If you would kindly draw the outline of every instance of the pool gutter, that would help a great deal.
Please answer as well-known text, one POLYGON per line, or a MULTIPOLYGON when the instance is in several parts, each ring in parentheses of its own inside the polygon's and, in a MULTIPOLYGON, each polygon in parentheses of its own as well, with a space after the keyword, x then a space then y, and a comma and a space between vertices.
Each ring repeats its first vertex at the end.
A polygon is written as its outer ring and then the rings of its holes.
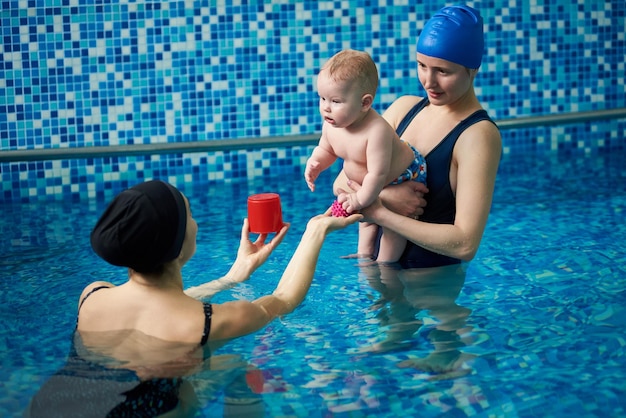
MULTIPOLYGON (((0 151, 0 162, 34 161, 68 159, 93 158, 162 154, 170 154, 223 151, 246 149, 274 148, 292 146, 306 146, 316 144, 319 138, 319 134, 273 137, 248 138, 221 140, 195 141, 172 143, 103 146, 37 149, 0 151)), ((562 114, 522 117, 496 121, 500 129, 508 129, 577 123, 596 120, 626 118, 626 108, 613 109, 562 114)))

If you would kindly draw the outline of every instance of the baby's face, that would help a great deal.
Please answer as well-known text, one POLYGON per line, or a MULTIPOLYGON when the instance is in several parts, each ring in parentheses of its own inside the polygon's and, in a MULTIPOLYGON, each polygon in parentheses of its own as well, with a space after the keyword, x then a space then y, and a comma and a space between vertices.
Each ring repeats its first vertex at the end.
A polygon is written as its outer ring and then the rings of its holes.
POLYGON ((335 127, 347 127, 358 118, 362 108, 362 98, 354 84, 348 81, 339 80, 335 80, 330 77, 327 71, 323 70, 318 74, 317 84, 319 99, 319 110, 325 122, 335 127))

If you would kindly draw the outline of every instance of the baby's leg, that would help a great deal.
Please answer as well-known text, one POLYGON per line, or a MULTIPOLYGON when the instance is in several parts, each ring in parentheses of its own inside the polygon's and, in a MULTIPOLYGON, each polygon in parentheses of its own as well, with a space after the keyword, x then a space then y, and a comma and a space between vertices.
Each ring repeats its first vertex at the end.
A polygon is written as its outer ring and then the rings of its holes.
POLYGON ((378 231, 378 225, 372 223, 362 222, 359 225, 359 231, 357 253, 360 257, 373 257, 378 231))
POLYGON ((390 263, 397 262, 400 258, 406 246, 406 239, 400 235, 388 229, 383 228, 383 232, 380 241, 379 251, 377 259, 378 262, 386 262, 390 263))

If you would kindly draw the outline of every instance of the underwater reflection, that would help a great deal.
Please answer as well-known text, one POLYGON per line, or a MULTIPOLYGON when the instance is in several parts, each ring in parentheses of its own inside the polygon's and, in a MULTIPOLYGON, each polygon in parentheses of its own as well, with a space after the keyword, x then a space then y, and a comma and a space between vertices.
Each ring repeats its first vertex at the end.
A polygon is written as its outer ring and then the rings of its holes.
POLYGON ((384 335, 383 339, 367 347, 362 347, 361 351, 381 353, 396 350, 405 350, 411 357, 397 364, 401 368, 414 368, 430 374, 430 380, 448 379, 465 375, 472 371, 467 363, 477 356, 461 351, 466 344, 461 336, 466 335, 471 331, 466 322, 472 310, 458 304, 457 299, 465 282, 467 264, 461 264, 432 268, 402 269, 392 264, 369 264, 359 266, 368 283, 380 295, 371 308, 378 310, 377 317, 384 335), (430 343, 432 348, 426 356, 414 355, 410 350, 416 343, 416 334, 430 343))
POLYGON ((199 389, 204 395, 224 391, 223 416, 264 416, 264 407, 260 395, 251 388, 250 378, 253 367, 244 362, 239 356, 229 355, 211 356, 211 349, 192 344, 164 341, 133 330, 109 332, 75 332, 71 349, 65 365, 46 381, 32 399, 25 412, 24 417, 121 417, 125 416, 142 417, 194 417, 203 407, 195 391, 199 389))

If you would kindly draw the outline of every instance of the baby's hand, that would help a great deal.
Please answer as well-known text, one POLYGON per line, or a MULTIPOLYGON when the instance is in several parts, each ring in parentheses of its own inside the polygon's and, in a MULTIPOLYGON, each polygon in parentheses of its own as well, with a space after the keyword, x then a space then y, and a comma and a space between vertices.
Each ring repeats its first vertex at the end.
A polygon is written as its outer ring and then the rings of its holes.
POLYGON ((315 191, 315 181, 318 177, 320 173, 320 162, 312 159, 308 159, 306 165, 304 176, 307 184, 309 188, 312 192, 315 191))
POLYGON ((348 213, 353 213, 358 211, 363 208, 358 199, 356 193, 341 193, 337 198, 338 202, 342 205, 343 209, 348 213))
POLYGON ((338 200, 336 200, 332 203, 331 208, 331 214, 336 217, 346 217, 350 215, 351 214, 346 211, 345 211, 341 204, 338 200))

